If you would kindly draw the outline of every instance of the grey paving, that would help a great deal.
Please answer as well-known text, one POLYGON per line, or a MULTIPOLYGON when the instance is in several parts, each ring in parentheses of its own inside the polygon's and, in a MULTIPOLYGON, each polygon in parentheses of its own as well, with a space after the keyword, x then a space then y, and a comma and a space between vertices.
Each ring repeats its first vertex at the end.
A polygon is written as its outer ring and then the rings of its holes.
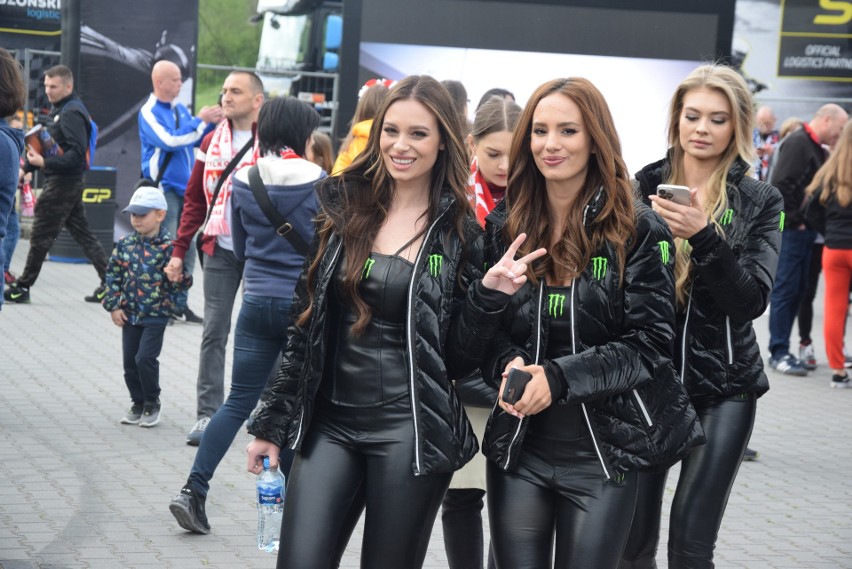
MULTIPOLYGON (((168 329, 161 361, 163 421, 151 430, 117 423, 129 402, 121 374, 120 333, 100 306, 81 300, 98 284, 91 266, 47 263, 32 293, 32 305, 6 305, 0 314, 0 565, 4 569, 60 568, 220 568, 275 567, 275 558, 255 548, 254 479, 246 470, 243 449, 250 438, 243 431, 216 473, 207 505, 213 532, 205 537, 186 533, 177 526, 166 507, 186 479, 196 449, 185 444, 185 434, 194 421, 196 372, 201 326, 180 323, 168 329)), ((852 508, 850 443, 852 390, 831 390, 826 365, 806 378, 788 378, 770 372, 771 392, 762 399, 751 446, 761 452, 760 460, 742 466, 717 543, 718 568, 852 568, 852 508)), ((439 522, 433 533, 425 566, 430 569, 447 568, 439 522)), ((360 528, 349 545, 342 568, 358 568, 360 528)), ((22 240, 13 261, 13 270, 21 271, 28 243, 22 240)), ((190 305, 201 313, 201 280, 190 296, 190 305)), ((815 336, 819 337, 822 324, 821 295, 816 302, 815 336)), ((765 345, 766 323, 762 318, 756 327, 765 345)), ((674 472, 670 477, 666 500, 673 494, 674 472)), ((659 556, 660 567, 666 567, 664 555, 659 556)))

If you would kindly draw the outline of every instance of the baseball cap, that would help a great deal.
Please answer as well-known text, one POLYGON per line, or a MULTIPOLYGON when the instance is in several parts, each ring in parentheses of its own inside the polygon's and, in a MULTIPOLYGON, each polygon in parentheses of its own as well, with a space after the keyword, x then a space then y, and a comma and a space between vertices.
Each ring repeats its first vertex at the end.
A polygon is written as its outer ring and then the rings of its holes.
POLYGON ((129 205, 122 211, 125 213, 144 215, 153 209, 164 210, 168 209, 167 203, 164 194, 159 188, 151 186, 142 186, 137 188, 132 196, 129 205))

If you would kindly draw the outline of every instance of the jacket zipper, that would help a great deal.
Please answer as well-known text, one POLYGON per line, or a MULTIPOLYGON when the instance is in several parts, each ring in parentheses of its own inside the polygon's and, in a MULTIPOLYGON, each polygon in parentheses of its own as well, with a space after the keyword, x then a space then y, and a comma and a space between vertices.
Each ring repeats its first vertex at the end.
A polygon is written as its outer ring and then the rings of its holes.
MULTIPOLYGON (((307 381, 302 383, 302 403, 301 412, 297 434, 295 441, 291 446, 292 449, 298 448, 301 443, 302 434, 304 425, 305 416, 305 412, 307 381)), ((329 265, 329 270, 331 270, 335 265, 338 256, 342 248, 342 240, 341 240, 334 252, 329 265)), ((315 320, 312 318, 310 327, 307 336, 310 340, 313 334, 315 320)), ((311 373, 306 370, 310 367, 305 365, 306 369, 305 373, 311 373)), ((310 354, 307 354, 306 363, 309 359, 310 354)), ((324 280, 326 279, 327 275, 324 275, 324 280)))
MULTIPOLYGON (((420 458, 421 452, 420 434, 419 427, 417 409, 414 362, 415 358, 415 349, 413 339, 413 310, 414 298, 416 293, 415 282, 419 273, 414 269, 409 286, 409 295, 407 311, 407 321, 406 332, 408 353, 410 354, 409 361, 409 368, 411 407, 414 427, 415 441, 415 475, 422 475, 420 458)), ((429 228, 425 235, 414 264, 415 269, 420 266, 423 253, 429 245, 431 235, 434 229, 449 208, 445 208, 436 218, 429 228)))
MULTIPOLYGON (((534 363, 538 364, 540 355, 541 335, 541 316, 544 287, 544 283, 540 283, 537 305, 535 351, 535 359, 534 363)), ((503 470, 507 469, 510 463, 512 450, 520 434, 524 419, 518 420, 518 425, 508 447, 506 458, 504 463, 503 470)))
POLYGON ((730 316, 726 316, 726 344, 728 355, 728 364, 733 366, 733 355, 732 334, 730 320, 730 316))
MULTIPOLYGON (((599 447, 589 416, 587 408, 585 403, 580 403, 586 423, 590 433, 595 451, 601 465, 605 478, 610 481, 611 478, 599 447)), ((576 277, 571 284, 571 298, 570 305, 571 327, 572 354, 576 354, 575 311, 574 301, 575 295, 575 289, 576 277)))
POLYGON ((634 388, 633 393, 638 404, 643 414, 648 427, 652 427, 653 423, 651 418, 636 388, 634 388))
POLYGON ((687 330, 691 308, 693 288, 693 284, 691 284, 689 293, 688 302, 686 310, 686 315, 684 323, 683 335, 681 348, 682 352, 682 364, 680 372, 680 376, 682 384, 685 383, 685 374, 687 355, 687 330))

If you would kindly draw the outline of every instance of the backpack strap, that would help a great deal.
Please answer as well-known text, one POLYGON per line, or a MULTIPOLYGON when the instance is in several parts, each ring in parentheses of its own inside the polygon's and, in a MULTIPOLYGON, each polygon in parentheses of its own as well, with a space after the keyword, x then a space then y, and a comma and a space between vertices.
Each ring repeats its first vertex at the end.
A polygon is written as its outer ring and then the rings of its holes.
MULTIPOLYGON (((166 170, 174 154, 174 151, 166 152, 166 156, 159 170, 157 178, 154 180, 156 188, 158 187, 164 176, 166 170)), ((180 124, 180 116, 177 108, 175 107, 173 111, 175 119, 175 129, 179 128, 180 124)))

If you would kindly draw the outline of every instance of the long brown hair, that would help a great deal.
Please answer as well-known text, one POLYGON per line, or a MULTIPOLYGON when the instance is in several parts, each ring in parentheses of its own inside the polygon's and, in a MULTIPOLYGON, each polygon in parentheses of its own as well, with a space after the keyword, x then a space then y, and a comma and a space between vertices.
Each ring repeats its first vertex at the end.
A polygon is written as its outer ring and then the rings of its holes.
POLYGON ((448 91, 431 76, 411 76, 402 80, 393 87, 377 114, 365 150, 337 177, 327 178, 320 190, 321 195, 335 193, 340 201, 339 205, 323 208, 318 219, 319 251, 308 269, 308 293, 310 302, 296 323, 303 325, 307 324, 313 309, 313 289, 324 253, 334 232, 341 236, 347 261, 343 284, 345 294, 354 305, 357 318, 350 332, 357 335, 364 330, 371 318, 370 308, 361 297, 358 290, 364 261, 370 256, 376 235, 385 221, 395 193, 395 184, 383 161, 380 140, 384 119, 389 107, 401 100, 413 100, 422 104, 435 116, 441 141, 445 147, 439 153, 431 172, 427 226, 436 218, 442 195, 449 192, 455 201, 454 226, 462 242, 472 214, 466 191, 469 168, 458 117, 448 91))
POLYGON ((523 111, 514 132, 510 153, 510 171, 506 198, 508 214, 503 236, 509 242, 522 232, 528 235, 519 256, 545 246, 549 253, 531 267, 529 278, 534 282, 547 276, 564 275, 573 278, 581 274, 598 248, 608 242, 615 247, 621 276, 625 265, 627 244, 635 235, 634 205, 628 170, 621 155, 621 147, 609 108, 603 96, 591 82, 581 77, 551 80, 538 88, 531 97, 523 111), (591 150, 585 182, 572 207, 566 212, 551 212, 547 197, 545 179, 535 163, 531 148, 531 130, 535 110, 542 99, 553 94, 561 94, 575 103, 580 110, 585 130, 589 134, 591 150), (603 192, 597 215, 586 228, 584 222, 584 206, 592 200, 600 188, 603 192), (564 215, 563 232, 554 246, 552 241, 556 215, 564 215))
POLYGON ((806 190, 809 195, 813 194, 818 188, 822 188, 820 202, 825 205, 833 195, 841 207, 849 207, 852 202, 852 121, 848 121, 844 127, 834 150, 826 162, 816 173, 811 183, 806 190))
MULTIPOLYGON (((671 149, 671 172, 667 183, 685 185, 684 157, 685 152, 680 142, 680 120, 684 105, 684 99, 688 92, 705 87, 721 93, 728 101, 732 110, 733 138, 706 184, 704 210, 717 232, 724 235, 718 220, 728 207, 726 186, 727 173, 738 159, 752 164, 754 154, 753 141, 754 116, 751 92, 742 76, 731 68, 716 64, 707 64, 694 69, 678 86, 671 100, 668 121, 668 143, 671 149)), ((677 301, 682 306, 686 304, 688 287, 691 271, 691 250, 686 240, 676 238, 675 279, 677 301)))

